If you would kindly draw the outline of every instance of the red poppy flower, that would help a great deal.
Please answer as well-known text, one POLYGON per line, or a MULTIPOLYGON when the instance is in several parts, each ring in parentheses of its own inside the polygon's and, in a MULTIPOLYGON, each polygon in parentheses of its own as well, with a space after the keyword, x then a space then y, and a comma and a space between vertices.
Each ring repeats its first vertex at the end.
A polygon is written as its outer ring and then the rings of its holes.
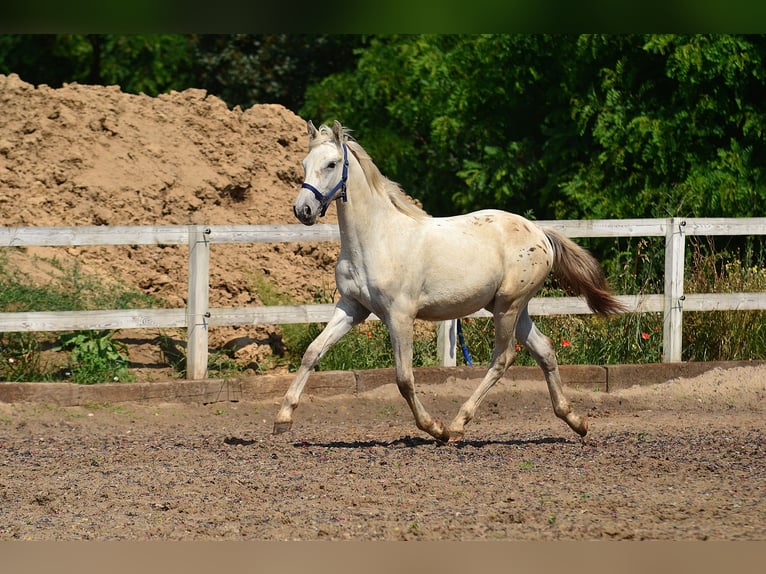
POLYGON ((566 340, 567 339, 562 339, 561 344, 564 347, 570 347, 571 345, 570 341, 566 340))
POLYGON ((647 340, 650 338, 650 334, 646 333, 647 332, 642 332, 641 335, 642 339, 647 340))

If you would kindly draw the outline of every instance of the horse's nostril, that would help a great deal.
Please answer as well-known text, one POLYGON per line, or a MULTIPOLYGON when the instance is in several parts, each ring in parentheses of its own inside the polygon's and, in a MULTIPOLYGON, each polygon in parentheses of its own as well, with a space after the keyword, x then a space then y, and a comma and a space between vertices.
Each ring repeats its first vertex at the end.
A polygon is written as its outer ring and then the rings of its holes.
POLYGON ((304 223, 311 221, 313 216, 311 206, 307 205, 303 205, 302 207, 298 207, 294 205, 293 210, 295 217, 300 221, 304 223))

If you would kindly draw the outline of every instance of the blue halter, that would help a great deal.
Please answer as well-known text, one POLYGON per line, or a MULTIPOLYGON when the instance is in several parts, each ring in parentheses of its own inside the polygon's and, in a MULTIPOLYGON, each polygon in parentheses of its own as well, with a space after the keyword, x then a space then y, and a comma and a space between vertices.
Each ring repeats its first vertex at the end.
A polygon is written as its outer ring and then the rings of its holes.
POLYGON ((311 191, 320 203, 321 207, 320 217, 324 216, 329 205, 338 191, 340 191, 340 196, 345 203, 347 200, 346 191, 348 175, 348 169, 349 163, 347 157, 347 148, 346 143, 342 144, 343 156, 343 164, 341 180, 335 186, 327 195, 323 195, 317 188, 307 182, 303 182, 301 188, 305 188, 311 191))

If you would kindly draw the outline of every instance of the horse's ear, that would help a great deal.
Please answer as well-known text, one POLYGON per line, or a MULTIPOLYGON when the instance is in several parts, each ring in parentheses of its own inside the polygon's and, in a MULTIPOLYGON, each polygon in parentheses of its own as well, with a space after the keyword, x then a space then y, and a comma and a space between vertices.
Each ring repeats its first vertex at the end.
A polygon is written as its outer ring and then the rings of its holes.
POLYGON ((332 131, 337 145, 341 144, 343 137, 343 130, 342 126, 338 120, 334 120, 332 131))
POLYGON ((313 140, 316 136, 318 132, 313 123, 312 120, 308 120, 307 123, 307 132, 310 140, 313 140))

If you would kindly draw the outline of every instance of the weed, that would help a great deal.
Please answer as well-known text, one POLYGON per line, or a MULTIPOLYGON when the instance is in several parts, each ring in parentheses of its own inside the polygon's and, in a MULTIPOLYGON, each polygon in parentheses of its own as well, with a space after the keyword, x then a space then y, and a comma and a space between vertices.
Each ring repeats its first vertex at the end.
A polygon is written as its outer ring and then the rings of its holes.
POLYGON ((160 357, 163 362, 171 367, 176 371, 180 373, 185 373, 186 363, 186 347, 185 343, 174 338, 164 333, 160 333, 154 340, 160 349, 160 357))
MULTIPOLYGON (((663 313, 626 313, 607 318, 590 315, 545 316, 533 318, 539 329, 553 341, 560 364, 634 364, 662 362, 663 313)), ((761 311, 684 312, 683 345, 684 361, 748 360, 766 358, 766 312, 761 311)), ((716 252, 714 243, 690 240, 690 253, 685 274, 685 292, 690 293, 766 292, 766 254, 749 249, 744 253, 716 252)), ((609 266, 616 272, 611 275, 614 292, 637 295, 663 293, 662 271, 657 268, 656 255, 651 255, 659 248, 645 239, 623 249, 609 266)), ((492 318, 470 318, 463 321, 463 330, 474 364, 488 364, 492 355, 494 336, 492 318)), ((536 365, 527 350, 519 345, 516 360, 516 365, 536 365)), ((540 296, 554 297, 565 294, 549 282, 540 292, 540 296)))
POLYGON ((116 331, 106 330, 100 331, 81 331, 60 336, 60 346, 53 350, 70 350, 70 371, 73 382, 80 384, 90 384, 131 380, 132 376, 128 369, 127 346, 123 343, 112 339, 116 331))
POLYGON ((381 414, 386 417, 396 416, 399 412, 399 410, 396 406, 392 405, 385 405, 381 410, 381 414))
MULTIPOLYGON (((35 333, 15 332, 0 334, 0 381, 44 381, 57 379, 65 366, 73 381, 86 384, 130 379, 125 345, 112 339, 113 331, 85 331, 56 337, 49 333, 35 333), (42 351, 47 348, 70 352, 70 356, 60 363, 42 361, 42 351)), ((159 304, 158 300, 120 284, 107 284, 100 278, 84 273, 77 262, 68 267, 55 259, 42 260, 56 270, 50 281, 43 285, 37 284, 18 269, 10 267, 6 258, 0 256, 0 312, 84 310, 102 308, 114 309, 151 307, 159 304)))
POLYGON ((236 361, 236 360, 225 351, 217 351, 208 354, 208 372, 222 378, 230 377, 242 372, 243 368, 236 361))
POLYGON ((53 369, 43 361, 41 353, 41 346, 43 339, 39 334, 22 332, 0 333, 0 380, 16 382, 47 381, 53 378, 53 369))

